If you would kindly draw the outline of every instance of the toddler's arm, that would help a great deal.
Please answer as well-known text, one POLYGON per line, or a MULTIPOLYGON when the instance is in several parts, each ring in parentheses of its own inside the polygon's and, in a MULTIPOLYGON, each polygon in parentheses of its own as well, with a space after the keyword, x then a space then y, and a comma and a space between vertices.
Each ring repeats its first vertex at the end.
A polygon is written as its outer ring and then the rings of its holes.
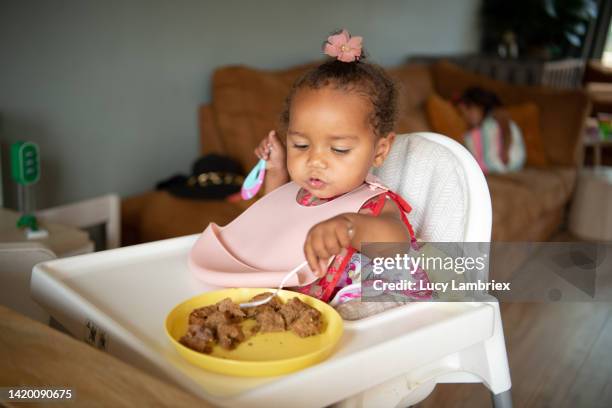
POLYGON ((393 202, 387 200, 380 214, 376 216, 354 213, 345 213, 334 217, 320 223, 311 228, 307 236, 304 247, 305 255, 311 269, 318 276, 323 276, 326 272, 329 258, 338 254, 342 249, 350 246, 359 250, 362 242, 410 242, 410 233, 402 222, 399 210, 393 202))
POLYGON ((264 193, 266 194, 289 181, 289 177, 286 164, 286 150, 279 140, 274 130, 269 132, 268 136, 261 141, 254 151, 258 158, 266 160, 266 172, 264 182, 264 193))
POLYGON ((351 213, 343 214, 352 222, 354 233, 351 242, 351 246, 359 250, 362 242, 410 242, 411 238, 408 230, 402 221, 397 205, 392 200, 386 200, 383 208, 378 216, 374 216, 366 214, 351 213))

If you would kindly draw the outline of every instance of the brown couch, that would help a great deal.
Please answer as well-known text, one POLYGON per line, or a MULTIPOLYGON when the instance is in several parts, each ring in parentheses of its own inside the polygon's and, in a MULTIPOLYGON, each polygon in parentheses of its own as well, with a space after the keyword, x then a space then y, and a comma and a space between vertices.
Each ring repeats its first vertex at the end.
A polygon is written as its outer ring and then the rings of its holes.
MULTIPOLYGON (((388 70, 400 86, 400 115, 397 133, 432 130, 425 107, 428 97, 434 92, 445 98, 450 98, 469 86, 478 85, 495 91, 507 105, 532 101, 539 107, 541 139, 549 165, 543 168, 528 167, 514 174, 488 176, 488 181, 493 203, 493 240, 546 240, 560 227, 574 188, 576 170, 581 159, 580 137, 584 121, 589 109, 588 97, 582 90, 559 90, 541 87, 514 86, 471 73, 444 61, 426 65, 409 64, 388 70)), ((199 117, 202 154, 216 152, 235 158, 248 170, 257 162, 252 152, 255 145, 270 129, 278 126, 278 118, 284 99, 293 81, 311 65, 307 65, 277 72, 262 71, 240 66, 220 68, 215 72, 212 83, 212 104, 200 106, 199 117)), ((223 225, 231 221, 248 206, 248 202, 232 203, 221 201, 202 201, 177 198, 163 191, 153 191, 125 199, 122 204, 123 238, 125 245, 201 232, 211 220, 223 225)))

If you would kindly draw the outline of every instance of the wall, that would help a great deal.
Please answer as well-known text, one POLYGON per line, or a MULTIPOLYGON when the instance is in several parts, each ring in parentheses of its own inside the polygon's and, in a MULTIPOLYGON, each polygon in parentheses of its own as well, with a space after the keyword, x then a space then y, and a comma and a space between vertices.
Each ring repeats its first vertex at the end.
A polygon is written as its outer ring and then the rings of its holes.
POLYGON ((209 79, 214 69, 222 65, 243 63, 262 68, 282 68, 319 58, 320 45, 331 30, 344 27, 362 36, 372 59, 384 65, 400 64, 411 53, 450 53, 475 51, 478 43, 477 16, 479 0, 339 1, 236 1, 170 1, 156 0, 66 1, 0 0, 0 136, 2 140, 6 204, 14 205, 14 186, 7 181, 8 145, 15 140, 26 139, 40 144, 43 165, 41 181, 36 187, 37 207, 42 208, 113 191, 125 196, 152 189, 155 182, 177 173, 187 173, 198 152, 197 105, 209 100, 209 79))

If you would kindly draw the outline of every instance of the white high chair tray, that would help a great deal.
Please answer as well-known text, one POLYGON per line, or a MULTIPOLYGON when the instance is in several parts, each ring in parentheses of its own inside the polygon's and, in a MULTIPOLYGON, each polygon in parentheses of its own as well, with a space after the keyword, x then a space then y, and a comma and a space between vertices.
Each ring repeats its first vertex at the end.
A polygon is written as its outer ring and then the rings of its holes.
POLYGON ((198 235, 183 237, 41 263, 34 268, 31 282, 32 296, 39 303, 74 336, 93 343, 122 360, 156 375, 167 378, 213 404, 234 407, 244 406, 253 407, 286 406, 303 407, 329 405, 465 348, 490 338, 493 332, 494 309, 486 303, 413 303, 358 321, 346 322, 343 336, 332 356, 321 363, 289 375, 267 378, 231 377, 208 372, 185 361, 175 350, 164 333, 164 318, 175 305, 200 293, 217 289, 197 281, 187 268, 187 255, 198 235))

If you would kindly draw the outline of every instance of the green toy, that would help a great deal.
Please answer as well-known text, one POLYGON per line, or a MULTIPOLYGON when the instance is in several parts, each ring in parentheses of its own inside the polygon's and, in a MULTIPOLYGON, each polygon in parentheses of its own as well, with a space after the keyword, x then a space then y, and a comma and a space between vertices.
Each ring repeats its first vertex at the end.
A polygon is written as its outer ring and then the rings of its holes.
POLYGON ((40 175, 39 148, 35 143, 19 141, 11 145, 11 171, 13 180, 20 185, 29 185, 38 182, 40 175))
POLYGON ((40 229, 35 216, 29 213, 31 209, 30 207, 31 193, 28 188, 39 181, 40 177, 40 162, 38 145, 32 142, 19 141, 12 144, 10 149, 11 167, 11 173, 12 179, 18 184, 18 190, 19 210, 22 214, 17 223, 17 228, 25 228, 28 238, 38 238, 46 235, 46 231, 40 229))
POLYGON ((33 231, 37 231, 39 230, 38 223, 36 217, 30 214, 25 214, 20 217, 20 218, 17 223, 18 228, 28 228, 32 230, 33 231))

